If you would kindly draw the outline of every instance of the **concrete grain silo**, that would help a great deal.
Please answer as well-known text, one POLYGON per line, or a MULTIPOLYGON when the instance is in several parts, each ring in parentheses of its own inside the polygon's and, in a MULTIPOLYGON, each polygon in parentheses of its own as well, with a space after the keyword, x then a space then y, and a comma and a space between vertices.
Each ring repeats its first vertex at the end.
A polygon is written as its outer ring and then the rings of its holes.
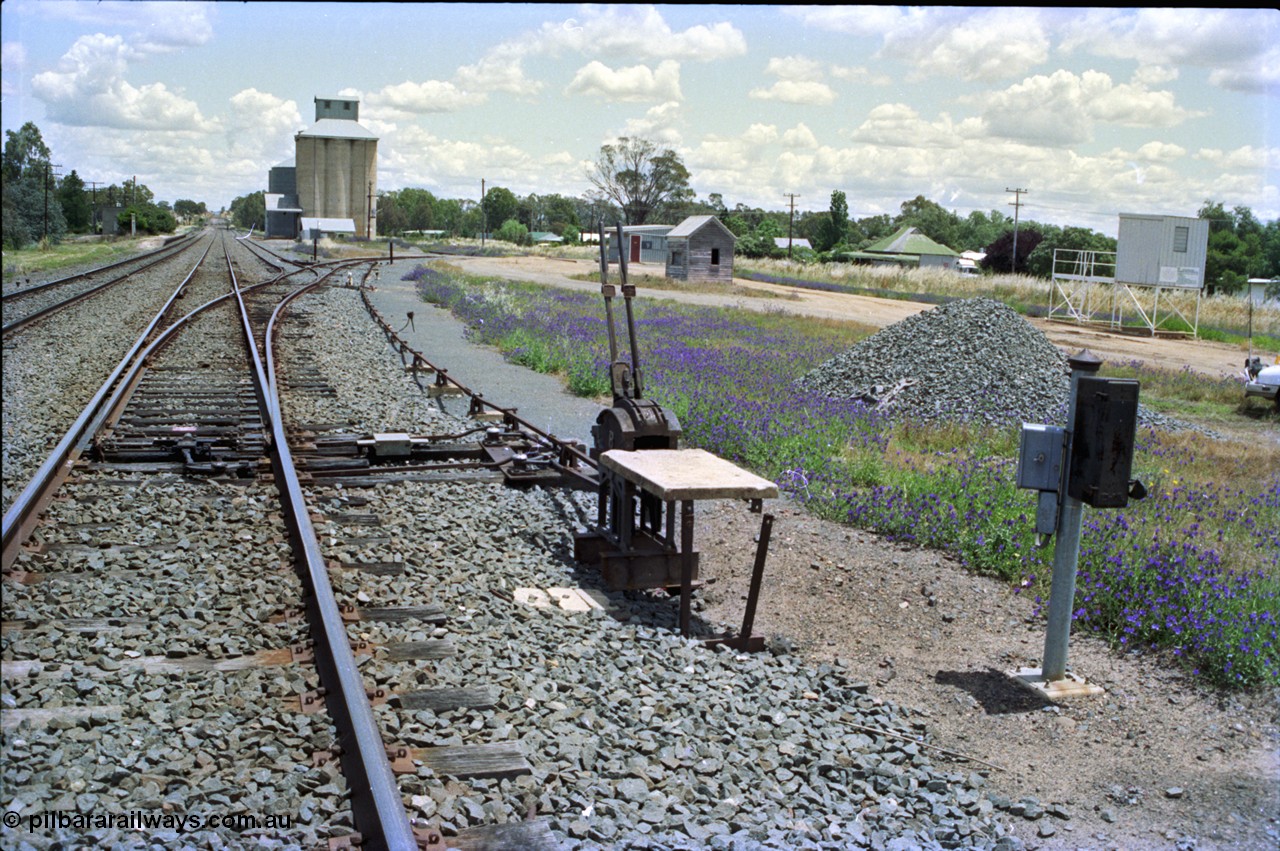
POLYGON ((316 124, 295 135, 296 186, 298 202, 304 218, 351 220, 356 237, 376 237, 377 137, 358 123, 358 99, 346 97, 316 97, 316 124))

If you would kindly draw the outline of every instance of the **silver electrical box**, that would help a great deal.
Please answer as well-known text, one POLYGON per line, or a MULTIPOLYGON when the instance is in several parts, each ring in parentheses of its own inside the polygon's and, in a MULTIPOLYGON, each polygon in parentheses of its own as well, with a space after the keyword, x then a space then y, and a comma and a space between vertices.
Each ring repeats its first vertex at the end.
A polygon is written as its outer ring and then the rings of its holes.
POLYGON ((1022 427, 1017 476, 1017 487, 1028 489, 1057 492, 1060 486, 1063 458, 1064 429, 1056 426, 1024 423, 1022 427))

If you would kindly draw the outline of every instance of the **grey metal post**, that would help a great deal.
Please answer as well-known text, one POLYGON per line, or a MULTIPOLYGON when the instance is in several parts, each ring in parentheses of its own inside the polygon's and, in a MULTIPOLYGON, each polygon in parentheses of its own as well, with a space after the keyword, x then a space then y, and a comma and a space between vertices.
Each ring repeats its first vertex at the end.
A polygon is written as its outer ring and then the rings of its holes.
POLYGON ((1046 683, 1065 679, 1068 641, 1074 604, 1074 597, 1083 511, 1083 503, 1067 494, 1066 479, 1069 474, 1071 442, 1070 430, 1074 424, 1077 399, 1078 381, 1081 376, 1096 373, 1104 362, 1087 349, 1067 359, 1072 372, 1067 418, 1068 446, 1064 456, 1062 479, 1060 488, 1061 500, 1056 534, 1047 628, 1041 674, 1046 683))

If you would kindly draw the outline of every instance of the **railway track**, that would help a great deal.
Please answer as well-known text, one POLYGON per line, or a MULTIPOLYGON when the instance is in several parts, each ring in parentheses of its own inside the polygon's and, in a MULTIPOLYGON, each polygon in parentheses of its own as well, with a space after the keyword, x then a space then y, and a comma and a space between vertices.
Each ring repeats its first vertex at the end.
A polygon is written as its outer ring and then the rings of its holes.
POLYGON ((168 241, 161 248, 96 268, 39 284, 22 286, 4 293, 2 298, 4 315, 3 334, 6 338, 28 325, 115 286, 122 285, 141 273, 187 254, 202 241, 200 233, 192 233, 168 241))

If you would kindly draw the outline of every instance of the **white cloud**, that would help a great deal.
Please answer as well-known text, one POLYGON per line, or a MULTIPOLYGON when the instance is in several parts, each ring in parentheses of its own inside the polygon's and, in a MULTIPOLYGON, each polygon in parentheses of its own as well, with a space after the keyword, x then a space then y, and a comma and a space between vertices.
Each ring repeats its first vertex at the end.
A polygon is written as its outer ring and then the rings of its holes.
POLYGON ((913 78, 950 77, 968 80, 992 81, 1019 76, 1047 60, 1050 46, 1040 11, 1026 8, 977 10, 953 7, 802 7, 787 10, 807 25, 825 30, 881 39, 881 47, 875 58, 901 61, 911 67, 913 78))
POLYGON ((206 131, 214 129, 213 123, 205 120, 195 103, 170 90, 161 82, 135 87, 124 79, 129 59, 138 55, 121 37, 96 34, 80 37, 60 60, 57 70, 43 72, 32 78, 32 91, 45 102, 49 119, 68 125, 179 131, 206 131))
POLYGON ((783 135, 781 141, 784 148, 801 149, 809 149, 818 147, 818 140, 810 128, 803 123, 799 123, 794 127, 788 130, 783 135))
POLYGON ((487 98, 486 94, 466 91, 447 81, 429 80, 418 83, 407 81, 386 87, 369 95, 366 100, 370 107, 381 117, 451 112, 483 103, 487 98))
POLYGON ((1258 147, 1247 145, 1230 151, 1205 148, 1198 151, 1195 157, 1219 168, 1230 170, 1247 171, 1275 170, 1280 169, 1280 147, 1258 147))
POLYGON ((581 6, 572 17, 544 24, 539 30, 507 43, 508 48, 516 49, 525 54, 555 55, 568 51, 590 56, 624 56, 646 60, 673 59, 709 62, 746 54, 746 41, 740 30, 727 22, 693 26, 683 31, 675 31, 667 24, 660 11, 652 5, 581 6))
POLYGON ((217 4, 189 2, 180 3, 126 2, 111 2, 50 2, 38 4, 38 14, 50 19, 72 21, 86 27, 106 32, 127 33, 127 40, 139 55, 168 53, 208 43, 213 37, 212 17, 216 14, 217 4))
POLYGON ((819 106, 833 103, 836 98, 835 92, 825 83, 814 81, 780 80, 770 87, 753 89, 749 93, 750 98, 762 100, 774 100, 793 104, 819 106))
POLYGON ((947 116, 943 116, 938 123, 925 122, 915 109, 905 104, 896 103, 879 105, 870 111, 865 121, 853 132, 852 137, 855 141, 887 147, 932 148, 953 147, 959 143, 960 137, 947 116))
POLYGON ((236 159, 250 158, 270 166, 293 155, 293 135, 304 125, 296 102, 282 99, 274 95, 250 88, 240 91, 230 99, 230 110, 225 122, 225 132, 229 150, 236 159))
POLYGON ((1107 74, 1090 70, 1078 75, 1066 70, 1059 70, 1050 75, 1035 75, 1000 92, 984 96, 982 119, 989 132, 994 136, 1052 146, 1076 144, 1092 139, 1096 122, 1135 127, 1170 127, 1199 114, 1177 106, 1173 94, 1166 91, 1149 91, 1137 85, 1125 84, 1116 85, 1107 74))
POLYGON ((611 101, 643 101, 647 100, 678 101, 683 99, 679 84, 679 63, 671 60, 664 60, 654 69, 641 65, 612 69, 597 60, 593 60, 577 72, 565 92, 569 94, 592 95, 611 101))
POLYGON ((26 71, 27 55, 25 47, 20 42, 5 42, 0 50, 0 93, 8 97, 17 93, 18 87, 12 80, 26 71))
POLYGON ((1210 70, 1209 80, 1212 84, 1236 91, 1276 94, 1280 81, 1280 16, 1271 9, 1145 8, 1135 10, 1101 9, 1068 18, 1061 48, 1068 52, 1077 51, 1138 62, 1142 66, 1173 66, 1190 65, 1210 70))
POLYGON ((764 72, 784 80, 807 81, 815 81, 820 80, 824 77, 823 63, 815 60, 800 56, 791 56, 787 57, 771 57, 764 72))
POLYGON ((643 117, 628 119, 624 128, 617 136, 636 137, 647 138, 664 145, 672 146, 680 144, 681 136, 677 126, 682 111, 680 102, 668 101, 648 109, 643 117))
POLYGON ((1187 153, 1186 149, 1179 145, 1157 141, 1153 141, 1140 146, 1134 154, 1136 158, 1149 163, 1168 163, 1184 157, 1187 153))
POLYGON ((874 72, 863 66, 837 66, 833 65, 830 69, 831 76, 837 79, 861 85, 869 85, 886 86, 892 84, 892 78, 885 74, 874 72))

